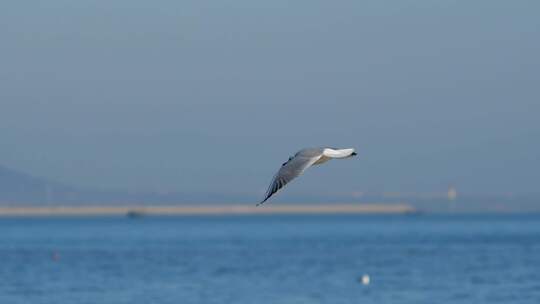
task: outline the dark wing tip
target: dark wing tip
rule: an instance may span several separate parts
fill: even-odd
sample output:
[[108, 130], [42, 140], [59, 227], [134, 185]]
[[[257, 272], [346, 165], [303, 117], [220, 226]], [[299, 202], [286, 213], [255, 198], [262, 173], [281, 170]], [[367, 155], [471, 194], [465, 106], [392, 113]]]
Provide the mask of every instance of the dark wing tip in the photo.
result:
[[265, 198], [265, 199], [256, 205], [257, 206], [264, 204], [264, 203], [278, 191], [285, 186], [286, 182], [282, 179], [277, 179], [279, 180], [274, 181]]
[[257, 207], [265, 203], [271, 195], [268, 196], [262, 201], [256, 204], [256, 208]]

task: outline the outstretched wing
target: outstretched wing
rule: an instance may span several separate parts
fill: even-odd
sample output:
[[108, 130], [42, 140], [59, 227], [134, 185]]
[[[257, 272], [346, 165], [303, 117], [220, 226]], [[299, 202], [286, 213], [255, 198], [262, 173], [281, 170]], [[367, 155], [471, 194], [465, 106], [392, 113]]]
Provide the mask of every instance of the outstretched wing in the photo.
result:
[[275, 193], [295, 178], [302, 174], [305, 170], [314, 164], [320, 158], [322, 154], [315, 156], [311, 156], [311, 157], [299, 155], [297, 155], [291, 158], [286, 162], [282, 166], [273, 179], [270, 185], [263, 201], [256, 205], [259, 206], [265, 202]]

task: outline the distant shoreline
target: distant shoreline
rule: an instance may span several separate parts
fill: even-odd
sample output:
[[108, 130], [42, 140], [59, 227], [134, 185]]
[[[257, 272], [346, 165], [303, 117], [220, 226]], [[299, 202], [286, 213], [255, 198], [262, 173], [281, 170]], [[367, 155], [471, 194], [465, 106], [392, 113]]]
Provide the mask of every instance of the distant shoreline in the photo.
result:
[[46, 216], [122, 216], [137, 217], [149, 215], [168, 216], [224, 215], [289, 214], [404, 214], [415, 213], [418, 211], [411, 206], [406, 204], [335, 204], [313, 205], [285, 205], [269, 204], [267, 205], [258, 207], [247, 205], [211, 205], [195, 206], [191, 205], [181, 206], [44, 206], [27, 206], [23, 207], [7, 206], [0, 206], [0, 217], [23, 217]]

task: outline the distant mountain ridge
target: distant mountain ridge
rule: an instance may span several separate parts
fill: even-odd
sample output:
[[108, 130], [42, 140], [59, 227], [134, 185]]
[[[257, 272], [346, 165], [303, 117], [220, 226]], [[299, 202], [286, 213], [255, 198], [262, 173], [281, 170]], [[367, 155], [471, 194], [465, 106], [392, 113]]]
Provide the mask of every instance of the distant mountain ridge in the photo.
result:
[[36, 177], [4, 166], [0, 166], [0, 205], [91, 205], [116, 204], [120, 205], [125, 204], [147, 204], [158, 203], [163, 204], [198, 203], [244, 202], [251, 200], [242, 195], [227, 195], [212, 193], [186, 193], [178, 192], [160, 193], [148, 191], [133, 192], [133, 191], [95, 189], [72, 186], [42, 178]]
[[77, 189], [63, 184], [36, 177], [2, 166], [0, 166], [0, 203], [33, 202], [40, 202], [45, 203], [54, 200], [65, 200], [76, 193]]

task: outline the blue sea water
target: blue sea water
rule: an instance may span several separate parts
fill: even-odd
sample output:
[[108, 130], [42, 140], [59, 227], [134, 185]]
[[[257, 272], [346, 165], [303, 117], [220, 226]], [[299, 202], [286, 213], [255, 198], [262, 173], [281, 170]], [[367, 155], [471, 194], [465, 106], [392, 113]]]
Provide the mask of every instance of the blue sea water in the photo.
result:
[[[418, 216], [258, 216], [206, 217], [146, 217], [133, 219], [113, 217], [89, 218], [0, 218], [0, 303], [12, 304], [43, 303], [250, 303], [540, 303], [540, 216], [444, 216], [422, 215]], [[360, 279], [365, 273], [372, 279], [369, 285], [361, 284]]]

